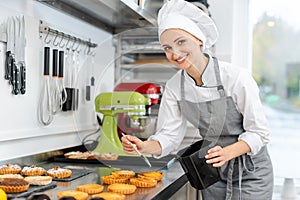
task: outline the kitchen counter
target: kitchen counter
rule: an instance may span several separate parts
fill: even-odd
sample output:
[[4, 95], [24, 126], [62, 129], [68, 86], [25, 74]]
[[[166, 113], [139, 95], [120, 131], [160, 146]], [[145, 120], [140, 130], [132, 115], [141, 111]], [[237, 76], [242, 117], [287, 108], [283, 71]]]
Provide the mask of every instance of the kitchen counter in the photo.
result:
[[[57, 166], [66, 167], [72, 169], [77, 172], [88, 172], [88, 173], [74, 180], [67, 182], [56, 181], [57, 187], [41, 192], [48, 195], [51, 199], [55, 200], [57, 192], [62, 191], [74, 189], [79, 185], [91, 183], [97, 183], [101, 184], [101, 176], [110, 174], [112, 170], [118, 169], [131, 169], [137, 172], [149, 171], [148, 167], [138, 166], [130, 167], [127, 165], [114, 165], [113, 168], [100, 166], [96, 164], [69, 163], [68, 163], [63, 163], [49, 162], [42, 165], [47, 169]], [[158, 182], [157, 186], [152, 188], [137, 188], [136, 192], [130, 195], [126, 195], [125, 200], [133, 200], [164, 199], [168, 199], [177, 191], [187, 183], [187, 179], [181, 166], [179, 162], [174, 159], [172, 163], [162, 168], [153, 167], [149, 169], [152, 170], [159, 170], [163, 172], [164, 176], [161, 182]], [[107, 185], [104, 185], [104, 191], [107, 191]], [[27, 199], [25, 198], [13, 198], [16, 199]]]

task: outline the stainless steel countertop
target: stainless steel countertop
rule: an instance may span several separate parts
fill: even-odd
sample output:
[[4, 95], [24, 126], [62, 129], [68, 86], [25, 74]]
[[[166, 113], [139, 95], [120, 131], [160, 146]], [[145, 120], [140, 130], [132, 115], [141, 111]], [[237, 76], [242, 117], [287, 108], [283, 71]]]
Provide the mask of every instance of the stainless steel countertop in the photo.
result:
[[[156, 187], [152, 188], [137, 188], [136, 192], [130, 195], [126, 195], [125, 200], [136, 200], [161, 199], [166, 199], [170, 198], [173, 194], [187, 182], [187, 179], [182, 168], [181, 169], [180, 162], [176, 161], [169, 165], [160, 169], [164, 174], [162, 181], [158, 183]], [[74, 189], [79, 185], [91, 183], [97, 183], [101, 184], [101, 176], [109, 174], [113, 169], [106, 167], [100, 167], [94, 164], [63, 163], [58, 163], [53, 162], [49, 163], [45, 163], [44, 167], [49, 169], [56, 166], [66, 167], [72, 169], [88, 170], [92, 170], [93, 172], [74, 180], [67, 182], [61, 182], [57, 181], [57, 187], [41, 192], [42, 193], [46, 194], [53, 200], [57, 199], [57, 192]], [[145, 167], [135, 166], [133, 170], [137, 172], [142, 171], [146, 171]], [[120, 166], [113, 166], [122, 169], [128, 169], [128, 165]], [[104, 191], [107, 191], [107, 185], [104, 185]], [[17, 199], [27, 199], [25, 198], [14, 198]]]

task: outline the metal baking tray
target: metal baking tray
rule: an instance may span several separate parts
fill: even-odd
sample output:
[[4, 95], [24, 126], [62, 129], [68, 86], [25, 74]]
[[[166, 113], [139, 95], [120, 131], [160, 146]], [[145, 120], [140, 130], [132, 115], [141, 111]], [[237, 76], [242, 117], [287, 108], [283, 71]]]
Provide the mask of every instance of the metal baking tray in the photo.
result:
[[[58, 162], [77, 163], [92, 164], [96, 164], [99, 166], [107, 167], [114, 166], [122, 166], [127, 164], [133, 166], [146, 166], [146, 164], [143, 159], [138, 156], [119, 156], [117, 160], [113, 160], [83, 159], [72, 159], [66, 158], [62, 155], [58, 156], [52, 157], [48, 160], [51, 162]], [[169, 161], [173, 159], [177, 155], [170, 155], [157, 159], [152, 157], [148, 157], [149, 160], [152, 166], [158, 168], [162, 168], [166, 166]]]
[[71, 171], [72, 169], [72, 175], [70, 177], [66, 178], [53, 178], [54, 181], [61, 182], [69, 182], [84, 176], [94, 172], [93, 170], [85, 169], [73, 169], [72, 167]]
[[18, 193], [8, 193], [7, 195], [8, 199], [17, 198], [27, 197], [34, 193], [42, 192], [43, 191], [54, 188], [57, 186], [57, 182], [56, 181], [52, 181], [50, 184], [42, 186], [36, 186], [30, 185], [28, 190], [24, 192]]

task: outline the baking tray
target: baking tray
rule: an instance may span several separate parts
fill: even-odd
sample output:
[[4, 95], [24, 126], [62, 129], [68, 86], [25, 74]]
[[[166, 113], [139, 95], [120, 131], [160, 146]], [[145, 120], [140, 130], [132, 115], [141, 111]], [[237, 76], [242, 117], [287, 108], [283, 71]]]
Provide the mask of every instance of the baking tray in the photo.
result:
[[[83, 159], [73, 159], [65, 158], [63, 154], [59, 156], [51, 157], [49, 161], [54, 162], [61, 162], [74, 163], [95, 164], [99, 164], [97, 165], [103, 167], [118, 166], [123, 165], [142, 166], [148, 166], [145, 162], [141, 157], [137, 156], [119, 156], [117, 160], [113, 160]], [[148, 157], [148, 159], [153, 167], [165, 167], [169, 161], [176, 157], [176, 155], [167, 155], [167, 156], [157, 159], [152, 157]]]
[[8, 199], [18, 198], [27, 197], [34, 193], [42, 192], [43, 191], [54, 188], [57, 186], [57, 182], [56, 181], [52, 181], [50, 184], [42, 186], [36, 186], [30, 185], [28, 190], [24, 192], [19, 193], [7, 194]]
[[93, 170], [85, 169], [75, 169], [71, 168], [73, 169], [69, 169], [72, 170], [72, 175], [70, 177], [66, 178], [53, 178], [54, 181], [63, 182], [69, 182], [84, 176], [94, 172]]

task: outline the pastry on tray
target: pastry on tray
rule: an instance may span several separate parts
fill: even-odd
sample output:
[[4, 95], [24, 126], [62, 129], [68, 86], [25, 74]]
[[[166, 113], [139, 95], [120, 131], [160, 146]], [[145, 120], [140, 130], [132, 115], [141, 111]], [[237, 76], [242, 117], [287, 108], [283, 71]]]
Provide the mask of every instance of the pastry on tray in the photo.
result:
[[71, 170], [66, 168], [62, 168], [58, 166], [55, 167], [47, 170], [46, 174], [49, 176], [53, 177], [54, 178], [67, 178], [71, 176], [72, 175], [72, 171]]
[[17, 193], [27, 191], [29, 187], [29, 183], [23, 179], [17, 178], [5, 178], [0, 180], [0, 189], [4, 190], [7, 193]]
[[24, 179], [24, 177], [22, 175], [18, 174], [2, 174], [4, 175], [0, 175], [0, 179], [9, 178], [15, 178]]
[[117, 183], [109, 185], [107, 189], [108, 189], [109, 192], [113, 192], [123, 194], [131, 194], [135, 192], [137, 188], [135, 185], [128, 184]]
[[114, 153], [109, 152], [107, 153], [103, 153], [99, 154], [97, 158], [99, 158], [101, 160], [117, 160], [118, 159], [118, 155]]
[[119, 177], [130, 178], [135, 176], [135, 172], [131, 170], [119, 170], [111, 172], [111, 175], [113, 175], [117, 177]]
[[120, 183], [126, 183], [128, 180], [128, 178], [124, 177], [117, 176], [113, 175], [110, 175], [106, 176], [102, 176], [101, 179], [103, 184], [107, 184]]
[[94, 194], [95, 194], [99, 193], [103, 191], [104, 186], [103, 186], [99, 184], [83, 184], [85, 185], [80, 185], [76, 187], [76, 190], [83, 192], [85, 192], [89, 194], [89, 195]]
[[73, 197], [77, 200], [87, 200], [88, 198], [88, 193], [83, 192], [75, 190], [69, 190], [65, 191], [62, 191], [57, 193], [57, 198], [68, 197]]
[[35, 166], [36, 165], [30, 165], [32, 166], [27, 166], [23, 167], [22, 171], [20, 172], [25, 176], [40, 176], [45, 174], [46, 172], [46, 170], [44, 168]]
[[162, 177], [163, 179], [164, 174], [162, 172], [158, 171], [151, 171], [147, 172], [139, 173], [139, 174], [144, 176], [153, 178], [157, 180], [157, 181], [161, 181]]
[[98, 198], [96, 197], [100, 198], [112, 200], [123, 200], [125, 199], [125, 195], [123, 194], [116, 193], [112, 192], [103, 192], [98, 194], [92, 195], [92, 198]]
[[7, 164], [0, 166], [0, 174], [16, 174], [20, 173], [21, 169], [22, 168], [18, 165], [16, 164], [12, 164], [8, 163]]
[[68, 152], [64, 154], [65, 159], [66, 158], [75, 159], [83, 159], [83, 156], [81, 151], [70, 151], [72, 152]]
[[72, 159], [96, 159], [100, 157], [100, 153], [91, 151], [82, 152], [80, 151], [70, 151], [72, 152], [65, 153], [64, 156], [65, 158]]
[[157, 180], [156, 180], [153, 178], [140, 175], [139, 174], [138, 178], [131, 178], [130, 181], [131, 184], [136, 186], [139, 187], [144, 188], [155, 187], [157, 184]]
[[52, 181], [52, 177], [50, 176], [28, 176], [23, 179], [28, 182], [29, 182], [30, 185], [47, 185], [51, 183]]

